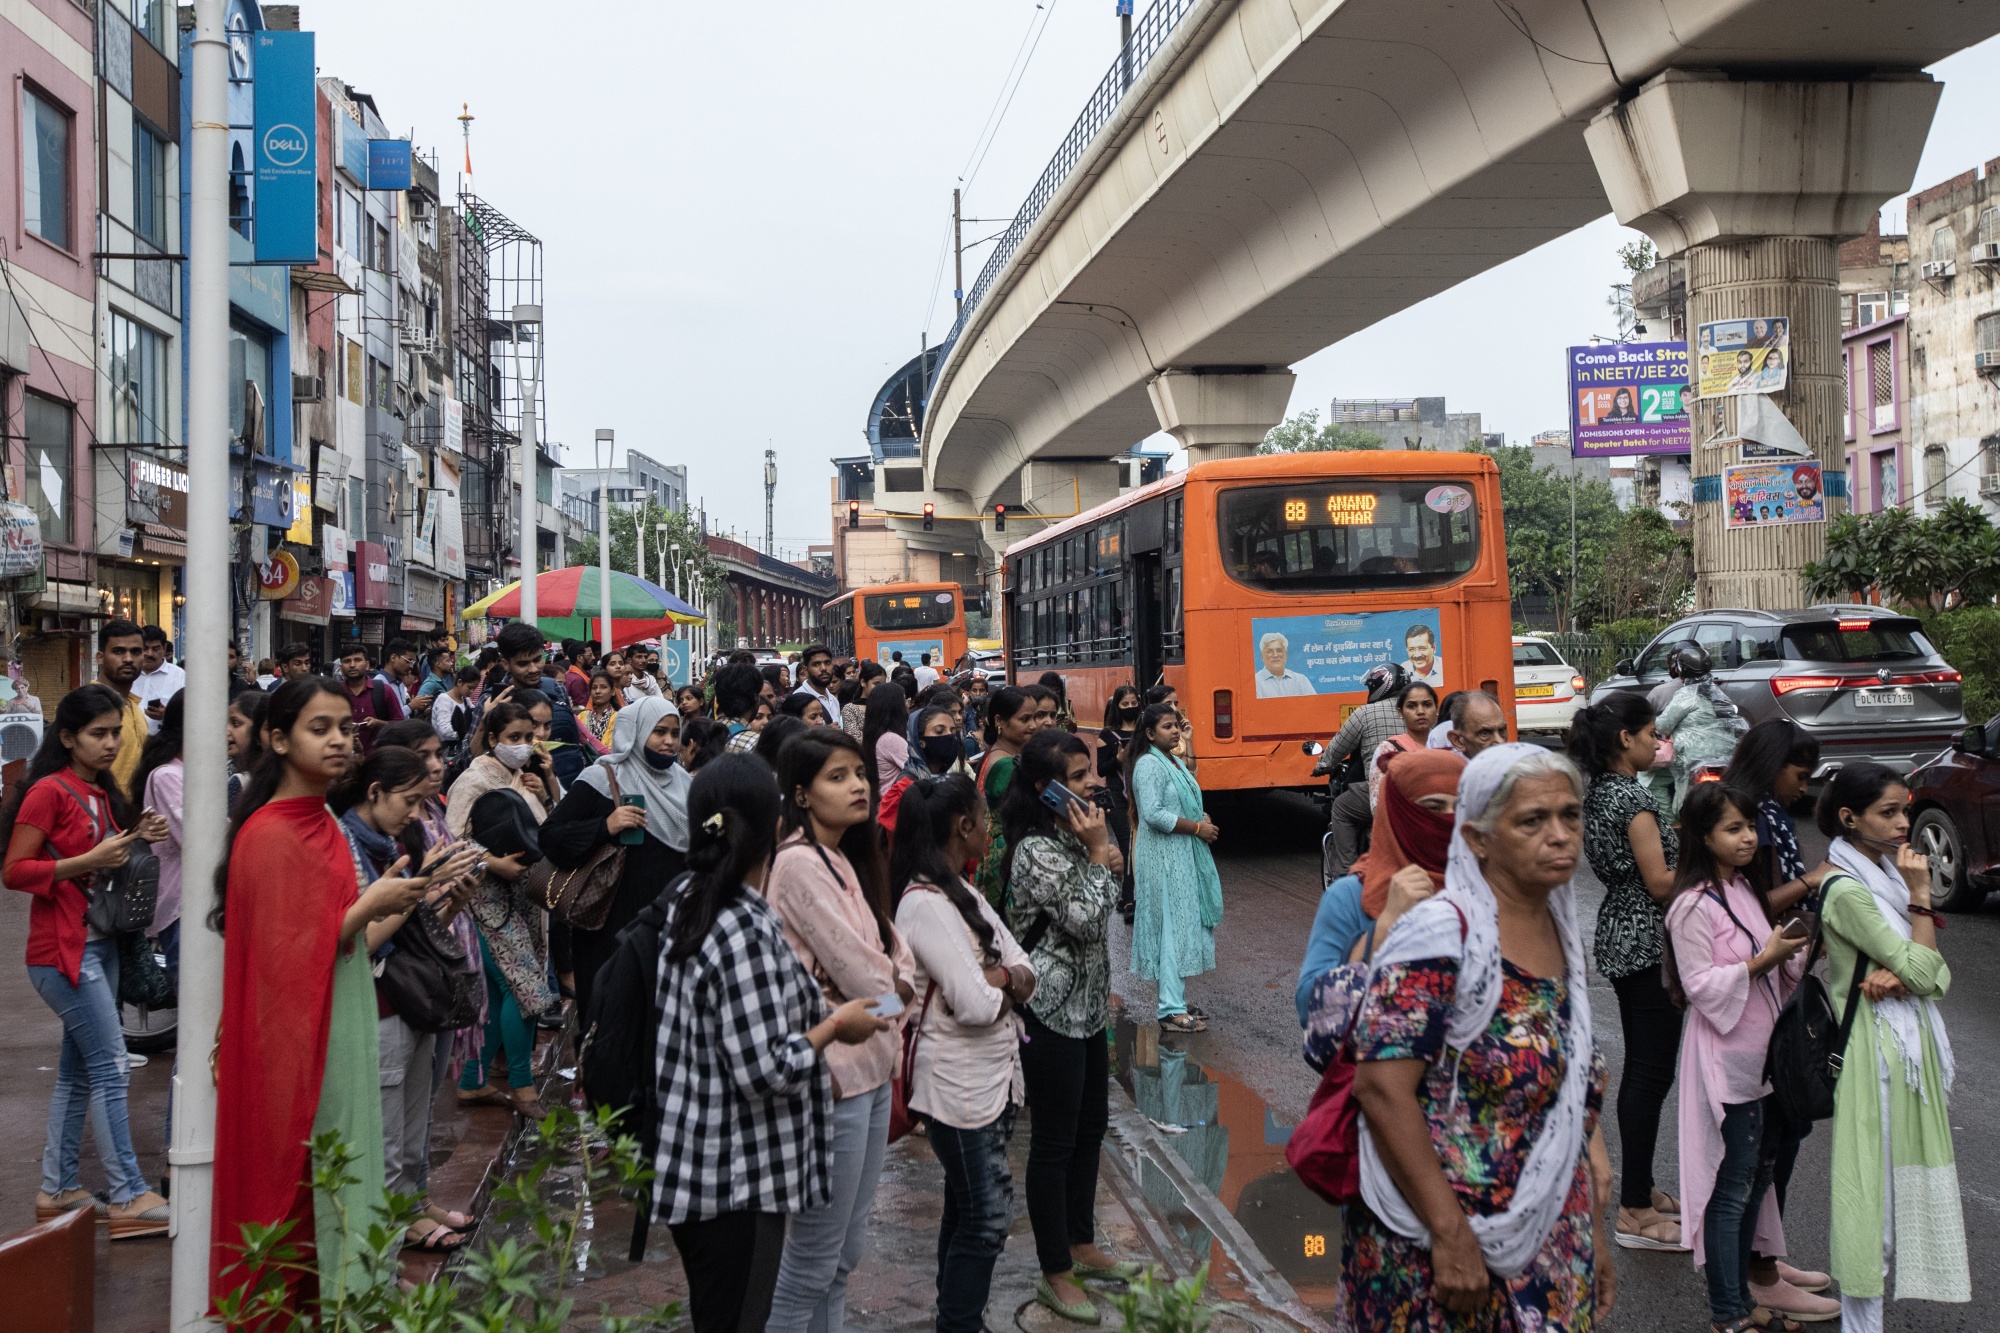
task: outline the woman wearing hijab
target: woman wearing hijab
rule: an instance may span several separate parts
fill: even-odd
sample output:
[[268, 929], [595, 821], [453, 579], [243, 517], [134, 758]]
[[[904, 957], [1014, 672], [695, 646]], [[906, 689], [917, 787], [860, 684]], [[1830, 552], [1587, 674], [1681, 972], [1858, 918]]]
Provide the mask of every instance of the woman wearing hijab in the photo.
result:
[[1586, 966], [1571, 880], [1581, 853], [1582, 777], [1568, 760], [1540, 747], [1517, 743], [1494, 746], [1469, 763], [1461, 782], [1443, 889], [1405, 914], [1374, 953], [1372, 979], [1354, 1028], [1362, 1201], [1348, 1208], [1334, 1327], [1481, 1330], [1544, 1328], [1589, 1333], [1610, 1310], [1617, 1284], [1597, 1206], [1609, 1203], [1610, 1165], [1596, 1124], [1606, 1075], [1593, 1043]]
[[645, 696], [617, 712], [608, 752], [580, 775], [548, 817], [539, 834], [542, 852], [559, 871], [581, 869], [604, 846], [617, 841], [624, 849], [622, 868], [607, 918], [599, 929], [571, 929], [577, 1013], [586, 1020], [596, 973], [615, 948], [618, 933], [684, 869], [688, 839], [686, 795], [692, 778], [679, 763], [681, 715], [663, 696]]
[[1392, 755], [1385, 771], [1382, 800], [1376, 808], [1370, 848], [1349, 873], [1327, 886], [1317, 912], [1294, 996], [1299, 1019], [1307, 1031], [1307, 1062], [1323, 1069], [1355, 1013], [1367, 976], [1366, 961], [1405, 911], [1443, 887], [1459, 784], [1467, 762], [1457, 751], [1427, 751]]
[[1930, 906], [1931, 878], [1928, 860], [1908, 844], [1908, 789], [1899, 775], [1882, 764], [1847, 764], [1828, 782], [1815, 812], [1819, 829], [1832, 839], [1827, 857], [1836, 869], [1822, 884], [1822, 923], [1830, 968], [1829, 989], [1844, 1017], [1848, 1005], [1861, 1005], [1845, 1051], [1844, 1074], [1835, 1085], [1832, 1143], [1831, 1272], [1841, 1287], [1841, 1322], [1847, 1333], [1881, 1333], [1889, 1257], [1895, 1257], [1897, 1298], [1947, 1302], [1971, 1301], [1969, 1268], [1949, 1109], [1956, 1063], [1936, 1000], [1949, 990], [1953, 975], [1937, 949], [1938, 913]]

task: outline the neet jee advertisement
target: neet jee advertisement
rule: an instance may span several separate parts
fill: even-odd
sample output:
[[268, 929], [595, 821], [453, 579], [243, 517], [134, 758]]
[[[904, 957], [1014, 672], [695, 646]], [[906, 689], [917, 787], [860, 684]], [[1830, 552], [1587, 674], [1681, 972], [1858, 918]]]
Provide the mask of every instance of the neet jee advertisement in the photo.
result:
[[1251, 641], [1256, 697], [1269, 698], [1361, 692], [1363, 677], [1372, 667], [1385, 663], [1401, 663], [1412, 678], [1442, 688], [1443, 676], [1439, 610], [1434, 607], [1371, 613], [1252, 618]]
[[1684, 393], [1691, 381], [1688, 351], [1683, 341], [1572, 347], [1567, 350], [1572, 454], [1582, 458], [1642, 454], [1690, 454], [1691, 432]]

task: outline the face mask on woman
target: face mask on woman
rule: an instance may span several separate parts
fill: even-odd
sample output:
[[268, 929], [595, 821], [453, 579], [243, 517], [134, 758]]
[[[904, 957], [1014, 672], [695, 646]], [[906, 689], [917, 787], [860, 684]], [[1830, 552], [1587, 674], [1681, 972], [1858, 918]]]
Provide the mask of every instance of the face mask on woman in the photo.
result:
[[964, 755], [964, 745], [957, 735], [946, 735], [922, 737], [922, 747], [925, 763], [934, 772], [943, 772]]
[[526, 765], [533, 752], [533, 744], [501, 744], [494, 747], [493, 754], [498, 761], [511, 770], [519, 770]]

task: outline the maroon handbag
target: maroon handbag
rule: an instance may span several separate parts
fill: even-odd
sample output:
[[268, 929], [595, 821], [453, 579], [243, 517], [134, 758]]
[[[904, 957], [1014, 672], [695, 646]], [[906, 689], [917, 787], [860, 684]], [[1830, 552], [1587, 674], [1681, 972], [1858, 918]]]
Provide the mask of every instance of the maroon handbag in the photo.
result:
[[892, 1101], [887, 1142], [894, 1143], [908, 1135], [914, 1126], [916, 1117], [909, 1108], [914, 1072], [914, 1056], [919, 1035], [936, 989], [936, 983], [933, 979], [927, 985], [924, 1000], [915, 1023], [905, 1027], [902, 1045], [902, 1069], [892, 1083]]

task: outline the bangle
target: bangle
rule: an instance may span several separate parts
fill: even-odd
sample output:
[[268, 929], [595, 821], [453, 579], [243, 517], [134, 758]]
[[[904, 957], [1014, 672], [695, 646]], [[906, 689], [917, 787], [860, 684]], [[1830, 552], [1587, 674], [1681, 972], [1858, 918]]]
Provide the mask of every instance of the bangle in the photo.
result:
[[1945, 919], [1942, 913], [1930, 907], [1911, 904], [1907, 910], [1913, 915], [1919, 915], [1929, 918], [1937, 929], [1943, 929], [1946, 924]]

